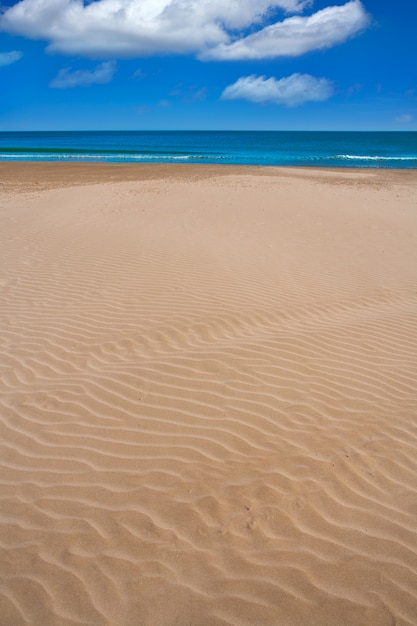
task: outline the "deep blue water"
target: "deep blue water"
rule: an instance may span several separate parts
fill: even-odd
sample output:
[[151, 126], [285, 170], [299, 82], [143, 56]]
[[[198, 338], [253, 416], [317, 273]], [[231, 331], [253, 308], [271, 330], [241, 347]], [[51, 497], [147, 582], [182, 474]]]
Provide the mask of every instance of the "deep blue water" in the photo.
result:
[[363, 167], [398, 168], [417, 168], [417, 132], [372, 132], [264, 131], [61, 131], [49, 132], [0, 132], [0, 160], [35, 161], [172, 162], [234, 164], [272, 166]]

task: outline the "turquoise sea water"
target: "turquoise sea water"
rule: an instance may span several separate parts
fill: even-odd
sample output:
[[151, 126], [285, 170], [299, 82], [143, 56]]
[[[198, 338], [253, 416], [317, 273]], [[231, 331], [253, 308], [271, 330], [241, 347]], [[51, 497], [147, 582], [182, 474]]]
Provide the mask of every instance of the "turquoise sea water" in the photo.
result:
[[375, 132], [255, 131], [58, 131], [54, 132], [0, 132], [0, 160], [15, 161], [168, 162], [235, 164], [271, 166], [368, 167], [412, 169], [417, 167], [417, 132]]

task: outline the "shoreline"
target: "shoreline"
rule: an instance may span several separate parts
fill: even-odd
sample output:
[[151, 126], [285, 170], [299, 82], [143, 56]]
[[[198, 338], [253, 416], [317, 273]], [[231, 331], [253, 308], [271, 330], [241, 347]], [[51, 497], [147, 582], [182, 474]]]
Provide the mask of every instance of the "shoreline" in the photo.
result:
[[271, 166], [200, 164], [127, 163], [100, 163], [46, 162], [23, 161], [18, 162], [0, 161], [0, 191], [29, 191], [33, 186], [39, 189], [95, 184], [102, 182], [113, 182], [134, 181], [169, 178], [174, 178], [180, 175], [192, 176], [196, 178], [208, 178], [217, 176], [246, 175], [320, 177], [330, 177], [344, 179], [354, 176], [376, 179], [382, 183], [393, 182], [412, 182], [417, 179], [417, 170], [386, 168], [363, 168], [347, 167], [333, 168], [325, 167]]

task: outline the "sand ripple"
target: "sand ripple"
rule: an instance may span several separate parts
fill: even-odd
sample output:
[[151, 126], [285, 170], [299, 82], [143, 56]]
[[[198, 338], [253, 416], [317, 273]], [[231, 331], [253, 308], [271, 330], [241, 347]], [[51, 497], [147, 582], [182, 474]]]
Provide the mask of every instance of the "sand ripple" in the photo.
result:
[[415, 180], [379, 179], [376, 173], [341, 176], [229, 171], [230, 175], [184, 179], [184, 168], [180, 176], [4, 196], [1, 211], [0, 458], [0, 621], [2, 625], [161, 624], [314, 626], [416, 624], [417, 616], [417, 228]]

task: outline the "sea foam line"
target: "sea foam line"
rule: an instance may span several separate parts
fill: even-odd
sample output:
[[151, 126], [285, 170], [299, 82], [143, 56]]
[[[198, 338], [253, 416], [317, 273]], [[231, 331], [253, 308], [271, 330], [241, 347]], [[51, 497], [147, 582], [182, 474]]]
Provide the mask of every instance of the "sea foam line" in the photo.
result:
[[417, 155], [415, 156], [400, 157], [396, 156], [381, 156], [359, 155], [355, 155], [343, 154], [341, 155], [337, 155], [332, 158], [337, 159], [364, 160], [387, 161], [413, 161], [417, 160]]
[[207, 158], [200, 155], [183, 155], [179, 156], [167, 155], [156, 155], [154, 156], [138, 154], [140, 155], [125, 155], [121, 154], [113, 155], [83, 154], [73, 154], [65, 153], [63, 154], [51, 153], [46, 156], [45, 154], [33, 153], [15, 154], [17, 153], [0, 153], [0, 159], [5, 160], [21, 160], [34, 159], [43, 160], [47, 159], [60, 160], [122, 160], [138, 160], [140, 159], [153, 160], [157, 159], [182, 160]]

